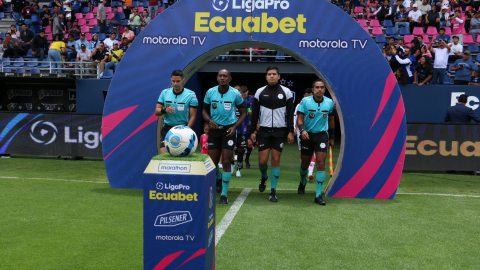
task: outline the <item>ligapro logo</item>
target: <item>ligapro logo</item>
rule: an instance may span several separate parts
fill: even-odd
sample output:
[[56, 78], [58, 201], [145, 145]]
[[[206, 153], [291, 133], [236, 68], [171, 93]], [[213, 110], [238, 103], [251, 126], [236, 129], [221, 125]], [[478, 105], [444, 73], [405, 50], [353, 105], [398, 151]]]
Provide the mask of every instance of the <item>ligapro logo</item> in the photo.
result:
[[175, 185], [173, 185], [169, 183], [165, 183], [157, 182], [156, 187], [157, 190], [163, 190], [164, 188], [167, 190], [175, 191], [178, 190], [190, 190], [190, 186], [181, 184]]
[[[57, 136], [58, 132], [57, 128], [53, 123], [41, 120], [34, 123], [31, 128], [30, 136], [34, 142], [41, 144], [48, 145], [54, 142]], [[37, 138], [37, 125], [39, 129], [39, 134], [41, 138]], [[49, 133], [50, 133], [54, 134], [49, 138], [51, 139], [46, 139], [50, 136], [45, 136]], [[45, 129], [44, 127], [49, 127], [49, 129]]]
[[[288, 0], [231, 0], [232, 4], [232, 9], [242, 9], [246, 11], [246, 12], [250, 12], [256, 9], [261, 10], [267, 10], [270, 8], [276, 9], [280, 8], [285, 10], [289, 8], [290, 4]], [[216, 11], [223, 12], [228, 8], [230, 0], [213, 0], [212, 6]]]

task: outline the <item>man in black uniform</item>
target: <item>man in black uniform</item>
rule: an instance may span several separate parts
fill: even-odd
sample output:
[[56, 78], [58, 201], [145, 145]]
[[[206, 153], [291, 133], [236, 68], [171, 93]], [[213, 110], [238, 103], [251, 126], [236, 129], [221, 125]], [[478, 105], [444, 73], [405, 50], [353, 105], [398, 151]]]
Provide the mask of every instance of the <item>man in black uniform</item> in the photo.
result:
[[[272, 152], [271, 161], [272, 166], [271, 171], [272, 178], [271, 183], [271, 191], [269, 197], [270, 202], [277, 202], [276, 189], [279, 177], [280, 167], [280, 158], [286, 138], [289, 144], [293, 143], [294, 139], [294, 131], [293, 120], [294, 112], [293, 95], [291, 91], [278, 83], [280, 76], [278, 68], [272, 66], [267, 68], [267, 73], [266, 77], [268, 85], [257, 90], [253, 104], [250, 130], [252, 142], [256, 142], [258, 138], [259, 154], [259, 166], [262, 176], [259, 186], [259, 191], [262, 192], [266, 189], [268, 162], [270, 151]], [[256, 130], [257, 122], [259, 122], [259, 130]]]

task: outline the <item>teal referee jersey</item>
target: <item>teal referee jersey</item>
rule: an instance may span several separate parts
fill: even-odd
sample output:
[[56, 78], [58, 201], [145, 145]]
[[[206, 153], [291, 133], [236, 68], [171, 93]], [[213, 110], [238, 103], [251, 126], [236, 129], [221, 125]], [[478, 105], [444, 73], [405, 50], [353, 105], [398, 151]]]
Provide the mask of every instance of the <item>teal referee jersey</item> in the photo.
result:
[[211, 119], [215, 121], [219, 126], [223, 126], [232, 125], [237, 122], [236, 112], [236, 108], [244, 103], [242, 96], [239, 91], [232, 87], [231, 87], [224, 93], [219, 92], [218, 85], [208, 90], [206, 94], [204, 99], [204, 103], [208, 106], [210, 106], [210, 111]]
[[157, 102], [167, 108], [170, 107], [175, 107], [175, 114], [167, 113], [164, 116], [164, 122], [168, 125], [172, 126], [183, 125], [187, 125], [190, 118], [189, 111], [189, 107], [198, 107], [198, 101], [196, 96], [194, 92], [186, 88], [184, 88], [182, 92], [178, 93], [178, 94], [174, 92], [173, 88], [169, 88], [162, 91]]
[[317, 102], [313, 96], [309, 96], [302, 99], [298, 107], [297, 112], [304, 115], [303, 121], [304, 123], [305, 131], [312, 133], [328, 132], [328, 116], [333, 113], [334, 104], [333, 100], [329, 98], [324, 96], [322, 102]]

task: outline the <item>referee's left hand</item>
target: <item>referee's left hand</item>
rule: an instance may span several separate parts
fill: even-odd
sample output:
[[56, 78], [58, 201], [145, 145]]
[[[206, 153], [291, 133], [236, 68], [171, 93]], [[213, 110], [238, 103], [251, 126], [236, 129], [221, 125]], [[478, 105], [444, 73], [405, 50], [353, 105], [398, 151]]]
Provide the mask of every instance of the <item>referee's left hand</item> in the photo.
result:
[[234, 135], [236, 130], [236, 128], [237, 127], [234, 126], [230, 127], [227, 131], [226, 136], [229, 137]]
[[290, 144], [294, 142], [294, 133], [290, 132], [287, 137], [287, 142]]
[[329, 141], [330, 146], [334, 146], [334, 139], [332, 138], [330, 138]]

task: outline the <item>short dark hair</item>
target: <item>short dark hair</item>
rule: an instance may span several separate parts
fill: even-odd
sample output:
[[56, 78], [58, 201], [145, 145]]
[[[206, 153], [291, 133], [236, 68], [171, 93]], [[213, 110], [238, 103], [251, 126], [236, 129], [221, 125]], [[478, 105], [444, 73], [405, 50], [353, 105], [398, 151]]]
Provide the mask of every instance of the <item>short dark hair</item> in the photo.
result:
[[454, 36], [451, 38], [456, 39], [454, 38], [459, 39], [459, 37], [458, 36]]
[[171, 75], [171, 77], [176, 76], [178, 76], [182, 78], [183, 80], [184, 76], [184, 75], [182, 71], [180, 70], [174, 70]]
[[72, 34], [68, 34], [69, 39], [70, 37], [74, 37], [74, 35]]
[[125, 37], [121, 40], [127, 40], [129, 39]]
[[267, 75], [269, 71], [272, 70], [276, 70], [279, 75], [279, 68], [274, 66], [270, 66], [268, 67], [267, 67], [266, 71]]
[[244, 93], [248, 91], [249, 90], [247, 86], [243, 85], [241, 87], [241, 92]]
[[130, 31], [130, 26], [128, 25], [127, 24], [124, 28], [126, 29], [127, 27]]
[[324, 84], [326, 88], [326, 84], [322, 79], [319, 79], [315, 80], [312, 84], [312, 89], [317, 82], [321, 82], [324, 83]]
[[21, 26], [25, 26], [23, 25], [27, 26], [25, 25], [27, 24], [23, 23], [22, 22]]
[[41, 33], [45, 33], [45, 31], [44, 30], [40, 30], [39, 33], [40, 34]]
[[307, 94], [311, 94], [312, 93], [312, 89], [310, 88], [306, 88], [304, 91], [304, 95]]
[[468, 96], [464, 94], [460, 95], [458, 98], [458, 102], [463, 103], [467, 103], [468, 99]]
[[48, 6], [47, 5], [43, 5], [42, 9], [43, 8], [48, 8]]
[[443, 27], [438, 30], [441, 31], [443, 30], [445, 32], [446, 31], [445, 28], [443, 28]]
[[104, 42], [102, 41], [98, 44], [100, 44], [104, 45]]
[[461, 11], [460, 10], [456, 10], [455, 13], [461, 13]]
[[11, 37], [11, 34], [7, 32], [6, 31], [5, 36], [8, 35]]
[[396, 40], [395, 37], [391, 37], [388, 39], [392, 40], [390, 39]]

